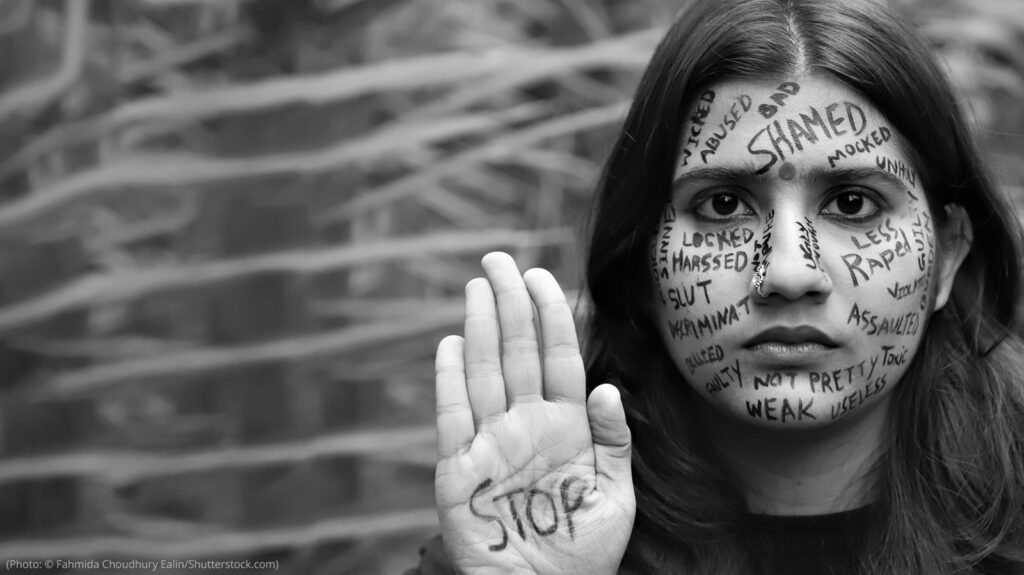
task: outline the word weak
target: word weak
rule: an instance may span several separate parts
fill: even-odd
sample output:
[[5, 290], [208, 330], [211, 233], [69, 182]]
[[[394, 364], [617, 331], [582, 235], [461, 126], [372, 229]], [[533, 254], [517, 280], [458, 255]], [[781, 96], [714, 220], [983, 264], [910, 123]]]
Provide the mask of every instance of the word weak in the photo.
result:
[[[569, 476], [560, 483], [557, 494], [538, 488], [517, 488], [489, 498], [495, 505], [501, 505], [503, 500], [507, 503], [510, 517], [517, 533], [524, 542], [527, 538], [527, 525], [537, 536], [546, 537], [553, 535], [563, 526], [571, 539], [575, 540], [575, 526], [572, 515], [583, 505], [584, 495], [583, 490], [574, 490], [572, 486], [584, 480], [575, 476]], [[509, 542], [508, 529], [499, 516], [485, 513], [479, 510], [477, 500], [493, 486], [493, 480], [489, 478], [479, 484], [470, 498], [469, 507], [474, 516], [485, 521], [496, 521], [501, 529], [501, 542], [489, 546], [489, 551], [496, 552], [504, 550]]]

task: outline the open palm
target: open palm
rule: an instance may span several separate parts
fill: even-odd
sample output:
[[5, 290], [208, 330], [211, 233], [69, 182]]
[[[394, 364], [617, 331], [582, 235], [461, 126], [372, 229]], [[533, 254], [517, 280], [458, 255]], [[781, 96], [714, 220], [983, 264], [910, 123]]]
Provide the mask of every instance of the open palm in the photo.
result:
[[[510, 255], [492, 252], [482, 260], [487, 276], [468, 283], [465, 339], [451, 335], [440, 343], [437, 355], [437, 408], [439, 453], [435, 489], [444, 540], [452, 562], [465, 573], [615, 573], [628, 542], [636, 506], [630, 472], [630, 440], [617, 390], [608, 384], [596, 388], [588, 401], [585, 396], [585, 378], [571, 312], [555, 279], [544, 270], [534, 269], [521, 276]], [[539, 315], [540, 342], [534, 324], [534, 305]]]

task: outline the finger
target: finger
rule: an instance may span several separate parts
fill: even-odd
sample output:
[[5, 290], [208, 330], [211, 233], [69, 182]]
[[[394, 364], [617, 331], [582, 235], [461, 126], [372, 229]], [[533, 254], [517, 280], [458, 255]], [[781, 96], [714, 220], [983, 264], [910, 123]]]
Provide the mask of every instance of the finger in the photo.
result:
[[587, 410], [595, 452], [595, 463], [598, 479], [598, 490], [615, 491], [626, 497], [632, 490], [631, 459], [631, 434], [626, 422], [624, 410], [618, 388], [609, 384], [601, 384], [592, 391], [587, 401]]
[[474, 438], [475, 430], [472, 410], [467, 392], [464, 359], [464, 339], [458, 336], [448, 336], [439, 343], [435, 360], [436, 409], [438, 452], [441, 458], [451, 457], [463, 449], [468, 448]]
[[477, 277], [466, 284], [466, 311], [464, 353], [466, 384], [474, 421], [477, 427], [485, 420], [506, 412], [505, 388], [499, 354], [499, 328], [494, 294], [487, 279]]
[[482, 263], [495, 294], [501, 335], [501, 363], [509, 406], [517, 402], [537, 401], [542, 399], [542, 376], [536, 330], [533, 323], [533, 303], [520, 273], [513, 259], [507, 254], [493, 251], [484, 257]]
[[554, 277], [546, 270], [536, 268], [527, 271], [524, 275], [524, 281], [537, 308], [540, 321], [542, 347], [543, 381], [543, 394], [545, 399], [551, 401], [562, 400], [582, 404], [585, 400], [585, 374], [583, 362], [580, 352], [572, 313], [565, 296]]

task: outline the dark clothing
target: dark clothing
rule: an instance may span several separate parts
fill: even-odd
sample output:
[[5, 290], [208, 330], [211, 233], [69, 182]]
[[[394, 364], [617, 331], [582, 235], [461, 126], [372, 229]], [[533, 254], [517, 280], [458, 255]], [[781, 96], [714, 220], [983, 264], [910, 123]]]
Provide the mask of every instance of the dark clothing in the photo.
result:
[[[748, 515], [745, 538], [750, 541], [750, 555], [757, 575], [855, 575], [874, 519], [868, 507], [844, 512], [814, 516], [791, 516]], [[420, 549], [420, 566], [408, 570], [404, 575], [457, 575], [448, 562], [442, 540], [438, 535]]]
[[872, 526], [877, 524], [877, 519], [872, 516], [870, 506], [854, 510], [832, 514], [812, 516], [787, 516], [749, 515], [747, 530], [751, 544], [751, 559], [759, 575], [791, 574], [796, 575], [816, 575], [821, 574], [854, 575], [858, 572], [860, 563]]

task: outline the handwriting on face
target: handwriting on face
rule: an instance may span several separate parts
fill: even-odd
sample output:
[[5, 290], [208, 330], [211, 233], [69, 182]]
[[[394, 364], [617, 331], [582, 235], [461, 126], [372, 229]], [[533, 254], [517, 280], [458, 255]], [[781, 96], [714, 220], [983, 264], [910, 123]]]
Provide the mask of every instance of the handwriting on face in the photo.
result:
[[923, 327], [932, 308], [935, 271], [935, 239], [927, 198], [899, 133], [866, 99], [836, 81], [810, 76], [775, 82], [730, 82], [715, 85], [699, 94], [684, 127], [671, 197], [652, 239], [650, 257], [663, 340], [684, 379], [728, 415], [773, 426], [820, 426], [865, 409], [890, 392], [904, 374], [923, 337]]

